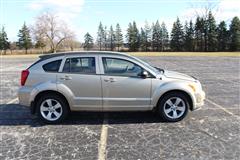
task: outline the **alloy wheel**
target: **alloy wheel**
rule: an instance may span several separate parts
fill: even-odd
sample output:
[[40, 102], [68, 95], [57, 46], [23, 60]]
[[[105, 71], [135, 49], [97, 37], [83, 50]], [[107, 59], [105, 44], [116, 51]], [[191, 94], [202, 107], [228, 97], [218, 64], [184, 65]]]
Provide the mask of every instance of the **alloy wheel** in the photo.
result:
[[164, 112], [167, 117], [171, 119], [175, 119], [179, 118], [185, 113], [186, 109], [186, 105], [183, 99], [182, 99], [178, 97], [172, 97], [168, 99], [164, 104]]
[[63, 112], [62, 106], [57, 100], [51, 99], [48, 99], [44, 100], [41, 104], [40, 108], [40, 112], [43, 118], [44, 118], [49, 121], [53, 121], [58, 120], [61, 116]]

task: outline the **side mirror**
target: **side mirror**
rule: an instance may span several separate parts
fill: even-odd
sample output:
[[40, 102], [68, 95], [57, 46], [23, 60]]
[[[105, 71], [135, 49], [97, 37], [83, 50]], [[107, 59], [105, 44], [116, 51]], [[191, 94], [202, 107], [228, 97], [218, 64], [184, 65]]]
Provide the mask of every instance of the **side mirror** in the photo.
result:
[[147, 78], [149, 76], [147, 71], [143, 71], [138, 75], [143, 78]]

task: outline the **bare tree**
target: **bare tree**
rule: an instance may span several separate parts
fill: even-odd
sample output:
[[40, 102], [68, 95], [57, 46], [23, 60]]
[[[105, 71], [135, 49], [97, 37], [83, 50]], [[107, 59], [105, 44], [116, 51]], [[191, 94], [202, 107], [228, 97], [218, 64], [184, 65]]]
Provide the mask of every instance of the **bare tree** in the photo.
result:
[[45, 12], [37, 17], [36, 20], [35, 24], [34, 29], [35, 34], [41, 37], [41, 39], [45, 39], [47, 43], [47, 45], [49, 45], [51, 49], [52, 50], [50, 51], [55, 53], [62, 42], [71, 38], [74, 37], [74, 33], [71, 31], [70, 30], [64, 21], [59, 19], [59, 17], [54, 14], [50, 12]]
[[210, 11], [212, 12], [215, 17], [219, 10], [219, 8], [220, 0], [213, 0], [215, 1], [209, 0], [199, 0], [199, 1], [199, 3], [195, 3], [198, 2], [198, 1], [192, 2], [189, 3], [190, 7], [191, 8], [195, 11], [194, 12], [191, 16], [194, 16], [190, 18], [202, 17], [204, 20], [207, 19], [208, 15]]
[[70, 38], [64, 41], [60, 46], [64, 48], [65, 49], [69, 50], [70, 49], [72, 51], [74, 51], [74, 49], [79, 49], [81, 45], [81, 44], [75, 37], [71, 37], [73, 38]]

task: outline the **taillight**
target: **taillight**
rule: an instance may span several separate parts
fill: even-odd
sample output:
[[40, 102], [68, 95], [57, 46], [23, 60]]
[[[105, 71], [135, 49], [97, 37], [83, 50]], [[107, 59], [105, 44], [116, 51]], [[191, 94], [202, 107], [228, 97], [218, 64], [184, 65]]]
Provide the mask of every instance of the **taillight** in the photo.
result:
[[23, 70], [21, 74], [21, 86], [24, 86], [26, 81], [29, 74], [29, 71], [27, 70]]

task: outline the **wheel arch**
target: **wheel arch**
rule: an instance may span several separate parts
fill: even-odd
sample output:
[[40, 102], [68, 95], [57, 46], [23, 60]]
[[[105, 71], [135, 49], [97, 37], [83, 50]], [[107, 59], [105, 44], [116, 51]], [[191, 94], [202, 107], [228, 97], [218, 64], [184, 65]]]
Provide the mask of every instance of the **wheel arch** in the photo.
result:
[[157, 108], [160, 102], [163, 98], [165, 96], [168, 94], [173, 93], [180, 93], [185, 95], [188, 100], [190, 107], [191, 112], [193, 109], [194, 104], [193, 101], [192, 96], [187, 92], [183, 90], [177, 89], [172, 89], [174, 90], [169, 90], [163, 93], [159, 98], [157, 102], [157, 103], [154, 108]]
[[48, 94], [48, 95], [50, 94], [54, 94], [59, 96], [63, 98], [63, 99], [66, 103], [68, 108], [69, 108], [69, 112], [70, 110], [70, 105], [68, 99], [61, 93], [57, 91], [53, 90], [45, 90], [40, 92], [35, 96], [35, 97], [31, 103], [31, 113], [34, 114], [36, 113], [36, 104], [38, 99], [42, 96]]

